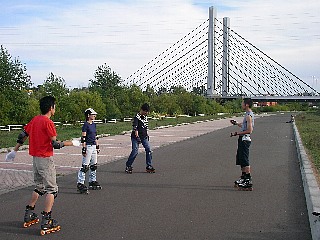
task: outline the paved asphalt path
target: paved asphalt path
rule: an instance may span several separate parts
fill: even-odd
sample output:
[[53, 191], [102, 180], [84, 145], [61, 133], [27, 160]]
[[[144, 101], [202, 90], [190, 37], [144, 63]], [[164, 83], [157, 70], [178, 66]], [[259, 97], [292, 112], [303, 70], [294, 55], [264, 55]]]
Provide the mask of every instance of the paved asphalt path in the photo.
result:
[[[76, 172], [59, 178], [59, 194], [54, 206], [53, 215], [61, 224], [61, 231], [44, 236], [39, 235], [40, 225], [34, 225], [27, 229], [22, 228], [22, 219], [25, 206], [29, 199], [32, 187], [23, 188], [0, 195], [1, 208], [0, 225], [0, 239], [108, 239], [112, 240], [125, 239], [139, 240], [150, 239], [166, 239], [173, 240], [188, 239], [192, 240], [205, 239], [215, 240], [256, 239], [307, 240], [311, 239], [310, 229], [292, 128], [291, 124], [285, 123], [290, 118], [288, 114], [280, 114], [256, 119], [251, 150], [252, 171], [254, 188], [252, 192], [237, 191], [233, 186], [233, 181], [239, 177], [240, 173], [234, 162], [237, 139], [229, 137], [230, 132], [238, 130], [233, 126], [227, 127], [196, 137], [191, 138], [157, 148], [153, 152], [154, 166], [158, 172], [154, 174], [144, 173], [144, 153], [139, 154], [134, 165], [134, 174], [124, 174], [125, 157], [100, 165], [98, 169], [98, 180], [104, 188], [99, 191], [91, 191], [89, 195], [78, 194], [75, 188]], [[39, 199], [36, 209], [39, 214], [43, 207], [43, 199]]]

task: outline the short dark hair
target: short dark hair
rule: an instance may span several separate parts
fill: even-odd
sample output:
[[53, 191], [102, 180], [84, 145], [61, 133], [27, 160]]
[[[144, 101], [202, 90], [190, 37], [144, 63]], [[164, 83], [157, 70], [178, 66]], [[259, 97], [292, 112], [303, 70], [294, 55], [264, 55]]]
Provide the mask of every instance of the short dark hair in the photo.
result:
[[141, 107], [141, 110], [149, 112], [150, 111], [150, 107], [148, 103], [144, 103]]
[[244, 104], [249, 106], [251, 108], [253, 104], [253, 102], [251, 98], [244, 98], [243, 100]]
[[40, 109], [42, 114], [45, 114], [49, 112], [51, 108], [55, 106], [55, 101], [56, 101], [54, 97], [52, 96], [47, 96], [40, 99]]

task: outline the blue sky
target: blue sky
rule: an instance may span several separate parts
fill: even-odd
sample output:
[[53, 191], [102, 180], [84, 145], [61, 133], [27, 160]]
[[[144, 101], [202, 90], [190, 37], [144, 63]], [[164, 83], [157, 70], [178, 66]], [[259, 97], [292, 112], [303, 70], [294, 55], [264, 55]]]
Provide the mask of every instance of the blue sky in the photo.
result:
[[320, 86], [320, 17], [320, 2], [316, 0], [289, 0], [285, 1], [273, 0], [217, 0], [213, 1], [201, 0], [94, 0], [89, 1], [77, 0], [57, 0], [53, 1], [35, 0], [0, 0], [1, 8], [0, 31], [0, 42], [9, 52], [14, 57], [18, 57], [21, 62], [26, 64], [28, 74], [30, 74], [35, 85], [42, 84], [50, 72], [64, 78], [68, 86], [73, 87], [87, 86], [97, 67], [106, 63], [124, 79], [169, 47], [208, 18], [208, 8], [213, 5], [217, 10], [218, 18], [229, 17], [231, 28], [303, 80], [319, 90]]

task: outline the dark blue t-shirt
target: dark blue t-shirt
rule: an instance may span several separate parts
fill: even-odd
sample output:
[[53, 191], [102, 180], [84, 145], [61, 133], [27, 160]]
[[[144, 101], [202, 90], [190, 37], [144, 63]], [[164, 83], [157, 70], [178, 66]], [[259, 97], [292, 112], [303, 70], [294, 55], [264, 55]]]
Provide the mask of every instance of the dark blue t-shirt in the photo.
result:
[[91, 124], [87, 122], [85, 122], [82, 127], [82, 132], [86, 132], [86, 144], [89, 145], [96, 145], [96, 136], [97, 134], [96, 129], [96, 125], [93, 121], [92, 123], [93, 124]]

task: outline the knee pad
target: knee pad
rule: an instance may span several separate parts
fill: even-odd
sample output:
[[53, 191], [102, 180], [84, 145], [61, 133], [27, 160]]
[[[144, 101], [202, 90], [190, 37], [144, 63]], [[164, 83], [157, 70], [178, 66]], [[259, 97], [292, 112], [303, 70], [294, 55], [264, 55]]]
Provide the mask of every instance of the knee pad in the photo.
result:
[[43, 191], [41, 191], [37, 189], [34, 189], [34, 193], [35, 192], [41, 196], [42, 196], [46, 193]]
[[79, 170], [85, 173], [89, 170], [89, 165], [82, 165], [82, 168]]
[[54, 197], [55, 200], [56, 196], [57, 198], [58, 192], [51, 192], [50, 195], [51, 193]]
[[95, 165], [90, 165], [91, 172], [92, 171], [98, 170], [97, 169], [97, 164], [93, 164]]

